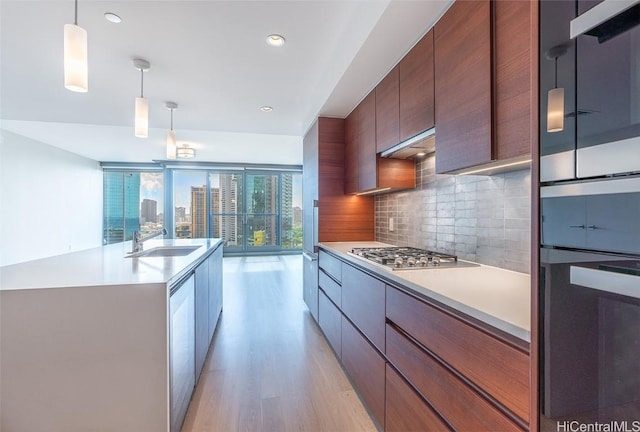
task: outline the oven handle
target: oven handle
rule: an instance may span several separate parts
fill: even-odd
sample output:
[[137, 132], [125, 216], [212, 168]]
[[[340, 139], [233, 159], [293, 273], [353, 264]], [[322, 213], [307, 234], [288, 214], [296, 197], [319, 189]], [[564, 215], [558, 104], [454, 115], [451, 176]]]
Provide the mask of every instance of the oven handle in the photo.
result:
[[618, 15], [636, 4], [640, 2], [640, 0], [605, 0], [570, 21], [570, 38], [573, 39], [585, 33], [603, 23]]
[[633, 275], [577, 266], [570, 266], [570, 283], [576, 285], [640, 299], [640, 276]]

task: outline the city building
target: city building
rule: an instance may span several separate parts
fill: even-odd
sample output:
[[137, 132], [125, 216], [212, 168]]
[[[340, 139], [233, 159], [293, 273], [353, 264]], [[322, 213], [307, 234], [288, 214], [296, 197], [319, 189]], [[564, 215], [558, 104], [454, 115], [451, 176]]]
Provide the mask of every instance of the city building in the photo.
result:
[[158, 222], [157, 213], [157, 201], [145, 198], [142, 201], [140, 205], [140, 221], [142, 224], [151, 222], [156, 223]]
[[120, 242], [131, 239], [134, 231], [140, 229], [140, 173], [120, 172], [104, 172], [103, 195], [103, 206], [104, 210], [103, 223], [103, 242], [106, 244]]

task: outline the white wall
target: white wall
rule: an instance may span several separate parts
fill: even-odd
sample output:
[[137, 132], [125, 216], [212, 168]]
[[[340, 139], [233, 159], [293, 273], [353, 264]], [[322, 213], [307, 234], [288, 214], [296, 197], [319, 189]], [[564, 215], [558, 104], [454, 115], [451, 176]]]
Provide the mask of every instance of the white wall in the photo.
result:
[[101, 246], [103, 178], [98, 162], [68, 152], [5, 130], [0, 130], [0, 266]]

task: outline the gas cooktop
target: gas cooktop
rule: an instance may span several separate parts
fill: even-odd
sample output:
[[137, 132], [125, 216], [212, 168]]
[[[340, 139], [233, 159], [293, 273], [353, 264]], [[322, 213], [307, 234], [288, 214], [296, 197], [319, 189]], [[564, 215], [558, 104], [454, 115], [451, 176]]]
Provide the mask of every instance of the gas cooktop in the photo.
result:
[[476, 264], [462, 261], [458, 261], [457, 256], [433, 251], [410, 247], [381, 247], [379, 248], [354, 248], [347, 254], [361, 258], [367, 261], [384, 267], [391, 270], [400, 270], [421, 269], [461, 267], [476, 266]]

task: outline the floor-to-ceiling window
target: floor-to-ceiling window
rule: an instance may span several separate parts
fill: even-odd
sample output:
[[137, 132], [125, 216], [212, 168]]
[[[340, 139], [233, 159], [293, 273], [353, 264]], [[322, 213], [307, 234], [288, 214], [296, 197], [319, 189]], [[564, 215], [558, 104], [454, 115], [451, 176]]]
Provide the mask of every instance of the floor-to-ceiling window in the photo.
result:
[[213, 237], [224, 239], [225, 253], [266, 252], [302, 249], [302, 212], [301, 208], [302, 186], [302, 176], [300, 172], [236, 168], [232, 169], [185, 169], [175, 168], [168, 171], [173, 180], [170, 193], [173, 200], [173, 222], [174, 238], [194, 238]]
[[163, 225], [163, 171], [121, 170], [104, 170], [103, 193], [103, 243], [107, 244], [131, 240], [134, 231], [139, 231], [144, 235], [161, 229]]
[[[169, 231], [168, 237], [179, 238], [201, 238], [212, 237], [224, 239], [225, 253], [297, 251], [302, 248], [302, 175], [300, 169], [284, 170], [240, 167], [220, 168], [176, 165], [165, 167], [163, 171], [126, 170], [104, 167], [104, 234], [105, 244], [130, 240], [135, 229], [144, 234], [154, 232], [164, 227]], [[159, 164], [157, 170], [163, 169]]]

